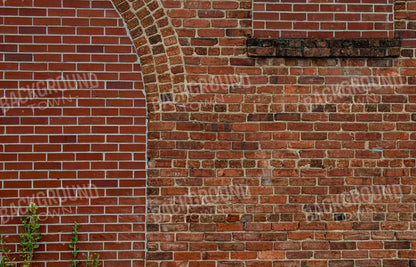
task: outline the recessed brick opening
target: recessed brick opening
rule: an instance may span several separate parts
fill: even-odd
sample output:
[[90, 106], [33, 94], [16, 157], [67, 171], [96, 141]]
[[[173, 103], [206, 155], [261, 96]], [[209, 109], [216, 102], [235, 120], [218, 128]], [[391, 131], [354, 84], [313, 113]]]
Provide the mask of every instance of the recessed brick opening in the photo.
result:
[[262, 0], [255, 0], [253, 6], [253, 33], [254, 37], [265, 38], [352, 38], [394, 38], [393, 0], [367, 0], [363, 1], [357, 0], [276, 0], [272, 1]]

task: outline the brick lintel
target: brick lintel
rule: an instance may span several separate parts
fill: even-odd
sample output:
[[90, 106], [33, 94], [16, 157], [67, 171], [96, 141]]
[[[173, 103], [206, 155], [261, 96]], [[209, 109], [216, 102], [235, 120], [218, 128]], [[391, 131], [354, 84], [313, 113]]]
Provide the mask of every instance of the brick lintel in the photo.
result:
[[401, 39], [312, 39], [308, 38], [302, 39], [270, 39], [248, 38], [247, 41], [247, 52], [249, 57], [294, 57], [317, 58], [340, 57], [363, 57], [367, 58], [372, 57], [378, 58], [383, 57], [399, 57], [400, 55]]

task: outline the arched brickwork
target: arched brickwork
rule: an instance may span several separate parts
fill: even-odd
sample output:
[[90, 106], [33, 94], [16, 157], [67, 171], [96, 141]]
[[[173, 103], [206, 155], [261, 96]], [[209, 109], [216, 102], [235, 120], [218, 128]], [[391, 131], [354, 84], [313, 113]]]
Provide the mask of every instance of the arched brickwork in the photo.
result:
[[[172, 26], [170, 19], [160, 1], [154, 0], [149, 1], [141, 0], [137, 1], [119, 0], [112, 0], [117, 9], [123, 18], [129, 30], [141, 60], [148, 102], [149, 111], [160, 111], [162, 107], [161, 102], [170, 102], [173, 100], [180, 101], [178, 94], [184, 90], [185, 72], [183, 59], [176, 32]], [[173, 106], [169, 106], [164, 105], [165, 110], [174, 110]]]

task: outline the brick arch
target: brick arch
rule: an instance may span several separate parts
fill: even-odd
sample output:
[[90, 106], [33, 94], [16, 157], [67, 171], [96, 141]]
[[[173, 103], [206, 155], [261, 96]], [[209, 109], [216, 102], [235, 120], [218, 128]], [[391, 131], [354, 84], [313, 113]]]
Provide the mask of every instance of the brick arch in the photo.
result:
[[[176, 31], [172, 25], [171, 20], [160, 1], [154, 0], [137, 0], [132, 2], [128, 0], [111, 0], [123, 19], [126, 27], [130, 34], [140, 60], [147, 101], [148, 115], [148, 131], [147, 150], [149, 159], [157, 157], [160, 152], [158, 149], [157, 141], [149, 141], [160, 134], [159, 131], [163, 124], [162, 112], [175, 112], [178, 108], [170, 104], [175, 103], [183, 103], [185, 94], [183, 93], [186, 88], [185, 70], [184, 59]], [[148, 167], [148, 177], [159, 174], [157, 170], [152, 168], [153, 161], [151, 161]], [[146, 224], [153, 220], [146, 219]], [[150, 208], [148, 203], [146, 208]]]
[[132, 2], [128, 0], [111, 0], [126, 24], [126, 26], [131, 35], [141, 61], [144, 82], [147, 95], [147, 105], [149, 111], [172, 110], [172, 106], [168, 105], [160, 105], [161, 102], [173, 100], [177, 101], [181, 100], [178, 93], [183, 91], [185, 78], [185, 74], [184, 61], [176, 32], [172, 26], [163, 6], [156, 0], [138, 0]]

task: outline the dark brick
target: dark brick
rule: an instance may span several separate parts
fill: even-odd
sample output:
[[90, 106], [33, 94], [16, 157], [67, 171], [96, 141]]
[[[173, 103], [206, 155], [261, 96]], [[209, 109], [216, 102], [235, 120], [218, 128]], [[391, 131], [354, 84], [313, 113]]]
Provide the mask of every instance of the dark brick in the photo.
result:
[[401, 259], [385, 259], [384, 258], [382, 267], [412, 267], [413, 260]]
[[50, 143], [76, 143], [77, 137], [74, 135], [66, 135], [68, 136], [62, 135], [59, 135], [55, 136], [50, 136], [49, 139]]
[[249, 46], [260, 46], [261, 41], [259, 40], [261, 39], [253, 38], [248, 38], [246, 42], [246, 45]]
[[390, 112], [391, 110], [390, 105], [388, 104], [378, 104], [377, 107], [378, 107], [378, 111], [381, 112]]
[[334, 221], [344, 221], [346, 218], [345, 214], [341, 213], [336, 213], [338, 214], [334, 214]]
[[321, 159], [312, 159], [310, 163], [310, 167], [315, 168], [322, 168], [324, 167]]
[[169, 260], [173, 259], [173, 253], [171, 252], [148, 252], [147, 255], [147, 259], [150, 260]]
[[354, 222], [353, 225], [353, 230], [379, 230], [380, 227], [379, 224], [380, 223], [374, 222], [375, 223], [371, 222]]
[[274, 119], [274, 118], [273, 114], [269, 113], [267, 114], [248, 114], [247, 117], [247, 121], [273, 121]]
[[19, 27], [19, 34], [46, 34], [46, 27]]
[[[398, 57], [400, 54], [400, 40], [396, 39], [336, 39], [332, 40], [324, 39], [259, 39], [251, 38], [247, 40], [248, 51], [250, 56], [266, 56], [289, 57], [365, 57], [380, 58], [388, 56], [391, 57]], [[369, 63], [377, 66], [383, 66], [388, 65], [392, 62], [382, 59], [382, 61], [372, 61]], [[270, 48], [275, 47], [277, 52], [274, 54], [269, 50], [265, 53], [260, 54], [261, 50], [256, 51], [256, 48]]]
[[411, 247], [411, 242], [409, 241], [385, 241], [384, 244], [384, 248], [387, 249], [410, 249]]
[[150, 44], [154, 45], [155, 44], [160, 43], [158, 42], [162, 42], [162, 39], [160, 35], [156, 35], [154, 36], [153, 36], [148, 39]]
[[4, 56], [6, 61], [33, 61], [33, 55], [31, 54], [5, 54], [5, 56]]
[[173, 95], [170, 93], [163, 93], [165, 94], [161, 94], [160, 97], [161, 101], [164, 102], [169, 102], [173, 101]]
[[313, 104], [312, 107], [312, 112], [324, 112], [324, 105], [318, 104]]
[[324, 77], [314, 76], [301, 76], [299, 79], [299, 83], [302, 84], [323, 84], [325, 80]]
[[300, 121], [300, 114], [298, 113], [277, 113], [275, 114], [274, 115], [274, 120], [279, 121]]
[[283, 241], [287, 240], [287, 233], [262, 233], [260, 236], [260, 240], [265, 241]]
[[407, 97], [403, 95], [389, 95], [387, 96], [383, 96], [382, 98], [382, 102], [387, 103], [406, 103], [407, 101]]
[[336, 104], [326, 104], [324, 109], [326, 113], [327, 112], [335, 112], [337, 111], [337, 107]]
[[251, 18], [251, 11], [227, 11], [227, 18]]
[[80, 53], [103, 53], [104, 51], [104, 47], [99, 45], [78, 45], [77, 48], [77, 52]]
[[233, 142], [232, 147], [232, 149], [237, 150], [258, 150], [259, 148], [259, 144], [254, 142]]
[[369, 105], [365, 105], [365, 111], [368, 112], [376, 112], [377, 110], [377, 105], [373, 104]]
[[230, 124], [222, 123], [213, 123], [211, 124], [207, 124], [205, 125], [205, 129], [206, 131], [223, 132], [230, 132], [231, 130], [231, 126]]
[[330, 259], [328, 267], [329, 266], [330, 267], [354, 267], [355, 265], [353, 260], [331, 260]]
[[214, 106], [215, 113], [216, 112], [226, 112], [227, 110], [227, 106], [224, 104], [218, 104]]
[[416, 78], [414, 77], [407, 77], [408, 81], [408, 84], [412, 84], [410, 85], [416, 84]]
[[240, 66], [254, 66], [255, 64], [255, 60], [251, 58], [245, 58], [247, 59], [241, 58], [231, 58], [230, 61], [231, 65]]
[[356, 249], [356, 242], [330, 242], [330, 249], [333, 250], [352, 250]]

